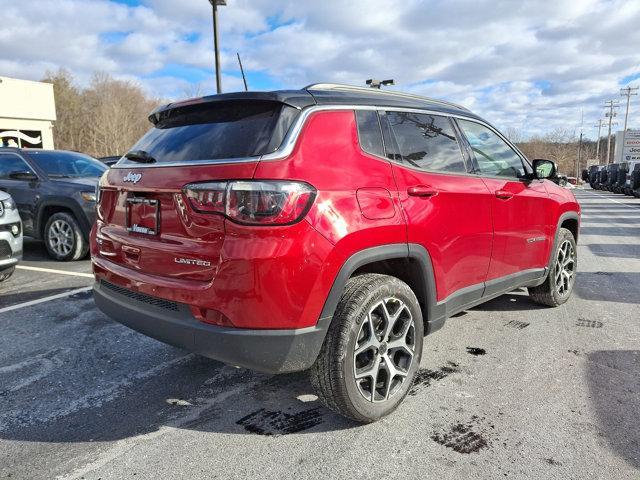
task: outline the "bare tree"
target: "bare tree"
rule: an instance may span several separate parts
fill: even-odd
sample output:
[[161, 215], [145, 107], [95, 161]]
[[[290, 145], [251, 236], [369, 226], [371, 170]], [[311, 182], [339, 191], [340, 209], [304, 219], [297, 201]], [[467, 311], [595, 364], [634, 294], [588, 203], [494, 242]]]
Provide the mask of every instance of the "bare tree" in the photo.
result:
[[124, 154], [150, 127], [147, 116], [159, 103], [158, 99], [149, 98], [140, 86], [132, 82], [115, 79], [104, 73], [96, 73], [87, 89], [82, 90], [74, 85], [72, 76], [64, 70], [47, 75], [44, 80], [53, 83], [58, 119], [55, 126], [56, 143], [58, 148], [82, 151], [98, 157]]

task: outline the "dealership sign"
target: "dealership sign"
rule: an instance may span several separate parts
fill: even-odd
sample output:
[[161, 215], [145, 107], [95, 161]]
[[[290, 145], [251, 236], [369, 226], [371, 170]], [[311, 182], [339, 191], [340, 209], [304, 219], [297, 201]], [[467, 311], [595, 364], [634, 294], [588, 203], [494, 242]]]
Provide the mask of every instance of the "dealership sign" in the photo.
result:
[[618, 163], [624, 161], [640, 161], [640, 130], [628, 130], [625, 132], [618, 131], [616, 135], [615, 162]]

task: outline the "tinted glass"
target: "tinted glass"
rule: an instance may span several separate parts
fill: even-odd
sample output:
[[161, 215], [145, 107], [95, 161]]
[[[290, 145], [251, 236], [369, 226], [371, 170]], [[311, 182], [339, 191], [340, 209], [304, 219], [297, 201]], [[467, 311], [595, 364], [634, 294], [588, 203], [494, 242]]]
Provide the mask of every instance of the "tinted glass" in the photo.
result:
[[50, 177], [71, 177], [75, 178], [94, 177], [99, 177], [109, 167], [87, 155], [74, 152], [65, 152], [41, 150], [29, 151], [29, 156], [32, 161]]
[[380, 156], [384, 156], [384, 150], [382, 140], [382, 136], [377, 112], [373, 111], [358, 110], [356, 114], [360, 144], [362, 149], [366, 152]]
[[403, 112], [387, 112], [387, 117], [397, 143], [403, 161], [425, 170], [458, 173], [466, 173], [466, 167], [462, 155], [452, 124], [448, 118], [435, 115]]
[[[257, 156], [272, 152], [279, 146], [298, 112], [295, 108], [277, 102], [265, 101], [231, 101], [215, 104], [195, 105], [172, 110], [153, 128], [146, 133], [130, 150], [144, 150], [155, 158], [157, 163], [181, 162], [192, 160], [205, 160], [243, 158]], [[122, 163], [135, 164], [135, 162], [123, 159]]]
[[477, 161], [480, 173], [484, 175], [491, 176], [510, 177], [521, 178], [525, 176], [525, 171], [522, 160], [518, 154], [494, 132], [488, 128], [477, 123], [463, 120], [458, 120], [459, 125], [468, 140]]
[[11, 154], [0, 154], [0, 178], [5, 179], [9, 178], [9, 174], [16, 172], [25, 172], [27, 171], [32, 172], [32, 169], [28, 166], [26, 162], [19, 157], [15, 155]]

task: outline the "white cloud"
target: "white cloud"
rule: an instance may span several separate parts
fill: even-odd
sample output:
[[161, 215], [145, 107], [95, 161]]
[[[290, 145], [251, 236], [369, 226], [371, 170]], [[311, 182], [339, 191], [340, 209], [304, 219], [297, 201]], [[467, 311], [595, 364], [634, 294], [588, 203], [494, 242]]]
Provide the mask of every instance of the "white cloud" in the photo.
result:
[[[604, 99], [618, 97], [622, 79], [640, 74], [640, 3], [636, 0], [377, 0], [326, 0], [319, 2], [296, 0], [227, 0], [228, 5], [219, 9], [225, 89], [242, 89], [234, 52], [240, 51], [250, 79], [263, 76], [284, 88], [294, 88], [321, 80], [360, 84], [367, 78], [394, 78], [400, 89], [461, 102], [502, 128], [515, 127], [532, 134], [559, 127], [577, 128], [582, 108], [587, 130], [598, 119]], [[4, 23], [0, 33], [0, 73], [24, 78], [39, 79], [47, 69], [66, 67], [85, 83], [95, 70], [104, 70], [118, 77], [136, 79], [152, 93], [165, 97], [176, 97], [195, 90], [194, 83], [205, 93], [213, 92], [211, 13], [206, 0], [142, 0], [142, 6], [134, 7], [106, 0], [34, 0], [27, 2], [0, 0]], [[640, 128], [640, 105], [630, 122]]]

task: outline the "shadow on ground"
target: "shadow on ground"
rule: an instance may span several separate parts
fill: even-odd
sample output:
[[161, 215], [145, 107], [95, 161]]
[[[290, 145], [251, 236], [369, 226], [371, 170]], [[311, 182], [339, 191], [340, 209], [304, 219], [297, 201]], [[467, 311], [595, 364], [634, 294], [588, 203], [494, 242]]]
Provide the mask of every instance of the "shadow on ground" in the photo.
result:
[[618, 351], [597, 351], [588, 355], [587, 369], [587, 376], [591, 401], [597, 415], [599, 431], [614, 452], [620, 457], [636, 468], [640, 468], [640, 395], [640, 350], [622, 350]]
[[[174, 348], [137, 333], [107, 318], [97, 310], [89, 293], [41, 306], [31, 311], [28, 323], [8, 312], [2, 319], [5, 348], [0, 353], [0, 439], [28, 442], [71, 443], [113, 441], [150, 433], [165, 427], [238, 434], [283, 435], [304, 432], [312, 428], [317, 431], [351, 428], [357, 425], [323, 408], [313, 392], [306, 373], [272, 376], [230, 366]], [[28, 459], [12, 458], [12, 463], [28, 463]]]
[[[578, 271], [577, 275], [574, 293], [581, 299], [588, 300], [612, 302], [635, 304], [640, 304], [640, 272], [610, 272], [606, 271], [590, 272], [582, 272]], [[621, 288], [622, 284], [626, 288]]]

